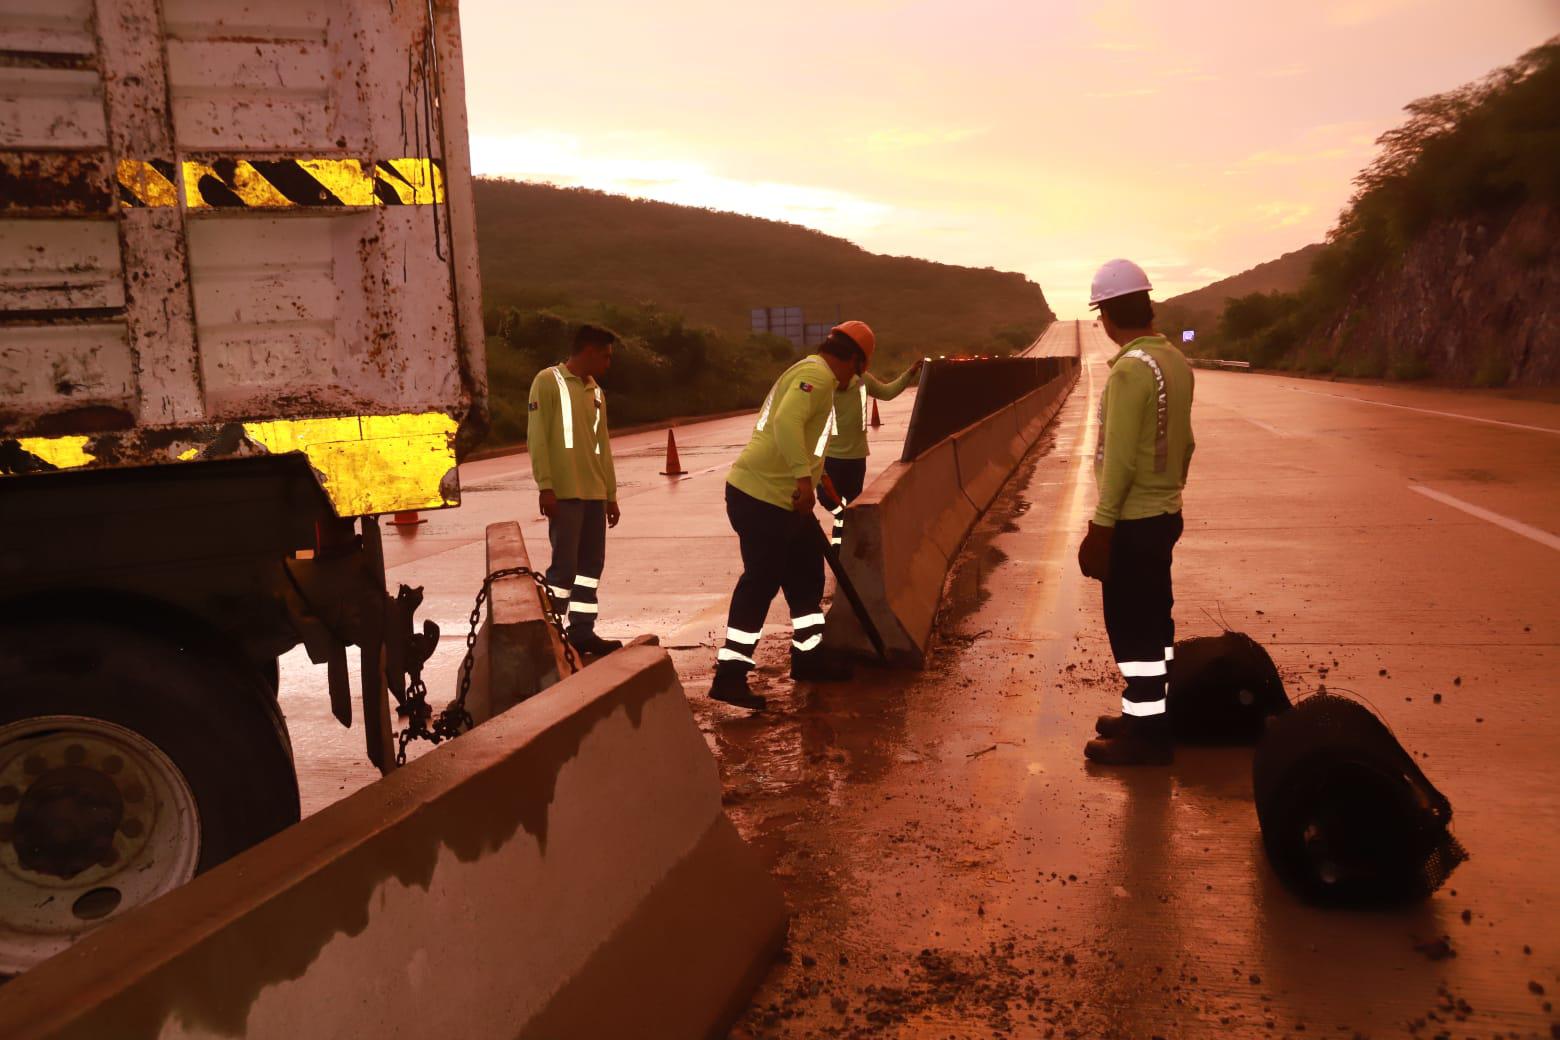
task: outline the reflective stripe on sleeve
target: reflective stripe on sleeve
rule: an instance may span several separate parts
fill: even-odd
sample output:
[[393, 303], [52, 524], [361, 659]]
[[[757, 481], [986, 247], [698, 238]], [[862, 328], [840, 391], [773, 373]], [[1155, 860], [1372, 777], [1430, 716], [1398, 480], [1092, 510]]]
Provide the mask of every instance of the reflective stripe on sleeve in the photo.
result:
[[[1168, 449], [1168, 413], [1167, 390], [1163, 374], [1156, 360], [1144, 350], [1134, 349], [1123, 354], [1123, 358], [1133, 358], [1146, 364], [1154, 377], [1156, 396], [1156, 435], [1154, 453], [1154, 472], [1163, 472], [1167, 469]], [[1104, 426], [1102, 422], [1101, 431], [1102, 439]]]
[[869, 415], [868, 392], [863, 377], [863, 381], [859, 389], [860, 393], [862, 424], [864, 430], [869, 425]]

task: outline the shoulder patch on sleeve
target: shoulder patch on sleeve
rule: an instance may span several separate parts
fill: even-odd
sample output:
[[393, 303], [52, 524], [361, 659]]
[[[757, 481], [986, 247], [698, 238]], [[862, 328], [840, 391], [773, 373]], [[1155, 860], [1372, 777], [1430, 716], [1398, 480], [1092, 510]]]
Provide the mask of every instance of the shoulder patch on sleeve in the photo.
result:
[[813, 384], [806, 381], [800, 381], [798, 385], [803, 392], [811, 393], [814, 388]]
[[528, 403], [528, 411], [534, 411], [538, 410], [540, 402], [533, 400]]

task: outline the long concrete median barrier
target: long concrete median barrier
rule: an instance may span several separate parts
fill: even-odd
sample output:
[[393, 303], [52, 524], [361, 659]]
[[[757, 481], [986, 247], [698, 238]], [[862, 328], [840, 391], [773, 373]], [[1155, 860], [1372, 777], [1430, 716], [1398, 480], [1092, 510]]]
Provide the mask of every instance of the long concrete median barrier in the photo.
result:
[[[924, 667], [947, 574], [977, 517], [986, 510], [1057, 412], [1077, 379], [1077, 359], [1059, 359], [1060, 374], [1033, 392], [957, 432], [908, 461], [892, 463], [847, 509], [841, 561], [883, 639], [889, 664], [907, 667]], [[874, 653], [849, 603], [837, 596], [827, 614], [824, 644], [837, 651], [868, 657]]]
[[126, 914], [0, 990], [0, 1037], [370, 1037], [681, 1038], [723, 1035], [783, 941], [787, 918], [780, 893], [722, 811], [720, 779], [666, 654], [657, 647], [630, 646], [171, 893]]

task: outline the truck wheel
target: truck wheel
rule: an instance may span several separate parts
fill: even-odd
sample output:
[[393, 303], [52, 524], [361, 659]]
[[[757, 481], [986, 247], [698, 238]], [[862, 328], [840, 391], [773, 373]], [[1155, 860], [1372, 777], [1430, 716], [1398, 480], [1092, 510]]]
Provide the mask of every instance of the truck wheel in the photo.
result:
[[64, 621], [6, 626], [0, 633], [0, 974], [15, 974], [64, 949], [91, 929], [178, 886], [298, 820], [299, 800], [286, 725], [262, 677], [197, 642], [97, 623]]

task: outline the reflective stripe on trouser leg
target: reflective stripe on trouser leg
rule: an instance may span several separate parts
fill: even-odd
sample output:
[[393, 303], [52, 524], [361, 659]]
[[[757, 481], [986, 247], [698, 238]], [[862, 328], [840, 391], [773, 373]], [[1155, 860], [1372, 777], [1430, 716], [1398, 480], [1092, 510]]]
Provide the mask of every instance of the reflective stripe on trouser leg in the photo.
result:
[[568, 611], [569, 628], [572, 633], [583, 635], [593, 631], [599, 610], [598, 601], [599, 577], [583, 574], [576, 574]]
[[717, 654], [717, 664], [729, 662], [750, 668], [755, 666], [756, 645], [761, 637], [761, 631], [746, 631], [732, 627], [728, 627], [724, 644]]
[[792, 648], [794, 653], [807, 653], [817, 649], [821, 643], [825, 617], [820, 611], [792, 618], [793, 634]]
[[848, 502], [843, 500], [831, 511], [834, 517], [831, 544], [838, 546], [842, 544], [845, 521], [845, 510]]
[[1112, 541], [1110, 578], [1102, 586], [1105, 619], [1113, 656], [1124, 680], [1122, 714], [1139, 719], [1160, 719], [1166, 714], [1169, 663], [1173, 656], [1171, 569], [1172, 550], [1180, 531], [1180, 518], [1174, 514], [1140, 520], [1119, 521]]

